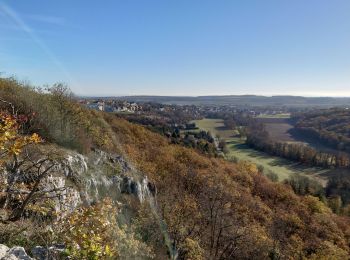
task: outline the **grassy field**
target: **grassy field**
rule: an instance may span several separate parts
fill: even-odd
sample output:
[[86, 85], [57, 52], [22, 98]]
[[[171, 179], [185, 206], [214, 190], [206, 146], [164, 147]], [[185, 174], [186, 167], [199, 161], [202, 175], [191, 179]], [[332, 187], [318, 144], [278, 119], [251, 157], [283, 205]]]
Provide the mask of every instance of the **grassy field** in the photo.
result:
[[294, 174], [299, 174], [306, 175], [313, 178], [318, 180], [324, 185], [326, 181], [326, 177], [329, 173], [329, 170], [322, 169], [313, 167], [306, 167], [297, 163], [278, 157], [269, 155], [265, 153], [255, 150], [247, 146], [242, 139], [238, 138], [231, 138], [226, 140], [228, 146], [230, 151], [227, 156], [229, 158], [235, 157], [239, 160], [249, 161], [263, 167], [265, 172], [271, 172], [275, 173], [279, 176], [279, 180], [282, 181], [290, 176]]
[[234, 133], [235, 133], [234, 130], [230, 130], [226, 129], [222, 119], [208, 119], [206, 118], [201, 120], [197, 120], [191, 121], [197, 124], [196, 125], [197, 127], [206, 131], [209, 131], [214, 137], [218, 135], [222, 138], [225, 139], [233, 137]]
[[302, 174], [314, 178], [324, 185], [325, 185], [328, 176], [335, 174], [342, 170], [336, 170], [322, 169], [314, 167], [307, 167], [291, 161], [275, 156], [271, 156], [267, 154], [253, 149], [247, 146], [244, 142], [244, 140], [238, 137], [233, 137], [235, 131], [231, 130], [225, 129], [222, 119], [203, 119], [194, 121], [198, 127], [206, 131], [210, 131], [214, 135], [219, 134], [226, 142], [229, 149], [227, 156], [228, 159], [236, 157], [239, 160], [249, 161], [263, 167], [265, 172], [274, 172], [279, 176], [279, 180], [282, 181], [292, 175], [297, 174]]

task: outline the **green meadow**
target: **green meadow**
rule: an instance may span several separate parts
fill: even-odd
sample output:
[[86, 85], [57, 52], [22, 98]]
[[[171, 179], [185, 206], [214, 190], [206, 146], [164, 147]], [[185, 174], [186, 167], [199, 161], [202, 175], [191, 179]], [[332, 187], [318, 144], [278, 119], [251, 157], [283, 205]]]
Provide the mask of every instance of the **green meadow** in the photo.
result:
[[226, 129], [222, 119], [212, 119], [204, 118], [206, 119], [192, 121], [201, 129], [212, 132], [213, 137], [217, 135], [221, 138], [225, 140], [229, 149], [229, 153], [226, 155], [227, 159], [236, 159], [245, 161], [249, 161], [263, 168], [265, 173], [272, 172], [278, 175], [280, 181], [286, 180], [289, 176], [297, 174], [308, 176], [317, 180], [324, 185], [325, 185], [328, 175], [335, 174], [341, 170], [324, 169], [313, 167], [309, 167], [278, 157], [269, 155], [263, 152], [252, 149], [245, 144], [244, 140], [238, 137], [234, 137], [236, 131], [232, 130]]

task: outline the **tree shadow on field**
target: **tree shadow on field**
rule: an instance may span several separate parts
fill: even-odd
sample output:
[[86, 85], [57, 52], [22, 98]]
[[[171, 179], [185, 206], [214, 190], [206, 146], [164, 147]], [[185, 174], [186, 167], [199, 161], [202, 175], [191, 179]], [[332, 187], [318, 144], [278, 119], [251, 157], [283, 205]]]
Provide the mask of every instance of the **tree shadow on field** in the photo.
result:
[[233, 132], [233, 130], [228, 128], [225, 126], [218, 126], [214, 128], [219, 131], [223, 131], [232, 130]]
[[[280, 160], [284, 160], [283, 159], [276, 157], [260, 151], [255, 150], [244, 143], [238, 143], [234, 141], [230, 141], [226, 143], [229, 145], [232, 145], [235, 149], [243, 151], [247, 156], [257, 159], [267, 159], [276, 161]], [[289, 162], [287, 161], [284, 163], [280, 163], [285, 165], [285, 164]], [[277, 166], [277, 162], [270, 162], [272, 163], [276, 163]]]
[[268, 165], [273, 167], [276, 166], [283, 167], [287, 167], [291, 169], [291, 170], [300, 171], [310, 170], [314, 169], [316, 173], [316, 171], [322, 170], [322, 168], [318, 167], [314, 167], [302, 164], [303, 163], [296, 162], [276, 156], [270, 155], [264, 152], [255, 150], [247, 145], [243, 143], [238, 143], [234, 141], [227, 142], [227, 143], [235, 148], [235, 149], [243, 151], [247, 156], [254, 158], [258, 160], [260, 159], [263, 160], [269, 160]]
[[326, 169], [320, 174], [319, 175], [320, 177], [327, 178], [327, 179], [331, 177], [333, 177], [340, 174], [349, 174], [350, 176], [350, 170], [348, 169]]
[[322, 185], [326, 185], [326, 180], [333, 176], [340, 174], [350, 174], [350, 169], [329, 169], [321, 167], [317, 167], [304, 164], [290, 160], [275, 156], [270, 155], [261, 151], [255, 150], [244, 143], [242, 143], [242, 140], [231, 140], [227, 141], [229, 147], [234, 148], [231, 150], [239, 150], [245, 154], [248, 157], [254, 158], [256, 160], [267, 160], [263, 162], [272, 167], [284, 167], [296, 173], [304, 174], [310, 176], [319, 180]]

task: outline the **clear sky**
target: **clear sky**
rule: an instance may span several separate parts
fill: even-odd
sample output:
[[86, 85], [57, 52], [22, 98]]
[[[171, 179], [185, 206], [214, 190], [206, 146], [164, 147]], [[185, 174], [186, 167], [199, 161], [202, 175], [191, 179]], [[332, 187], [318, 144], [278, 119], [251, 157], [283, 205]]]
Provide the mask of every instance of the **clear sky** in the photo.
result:
[[350, 0], [165, 0], [94, 0], [66, 0], [48, 1], [0, 0], [0, 71], [7, 76], [13, 75], [39, 85], [65, 81], [77, 94], [88, 95], [211, 95], [234, 94], [261, 94], [265, 95], [284, 94], [316, 96], [350, 96]]

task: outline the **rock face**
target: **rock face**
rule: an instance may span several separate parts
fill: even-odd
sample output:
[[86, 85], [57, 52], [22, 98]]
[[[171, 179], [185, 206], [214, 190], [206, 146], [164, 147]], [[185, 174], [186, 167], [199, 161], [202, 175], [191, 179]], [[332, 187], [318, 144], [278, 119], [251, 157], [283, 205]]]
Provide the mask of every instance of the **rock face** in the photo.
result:
[[131, 195], [138, 199], [142, 203], [150, 196], [154, 196], [156, 192], [155, 186], [148, 181], [147, 177], [140, 173], [121, 156], [107, 153], [100, 150], [94, 150], [92, 154], [85, 158], [85, 163], [81, 162], [80, 168], [85, 169], [81, 175], [84, 176], [82, 181], [86, 194], [85, 199], [90, 202], [101, 198], [107, 196], [111, 197], [116, 200], [119, 200], [122, 194], [126, 194]]
[[[156, 187], [141, 173], [131, 165], [120, 155], [113, 155], [99, 150], [95, 150], [87, 156], [71, 151], [65, 151], [65, 157], [56, 164], [49, 174], [40, 182], [40, 189], [53, 199], [54, 203], [54, 209], [61, 218], [73, 211], [81, 204], [89, 204], [99, 200], [107, 196], [119, 203], [125, 201], [125, 196], [133, 198], [141, 203], [150, 202], [152, 210], [157, 211], [155, 196], [156, 196]], [[64, 250], [64, 246], [53, 246], [48, 248], [39, 246], [34, 247], [31, 252], [34, 258], [29, 257], [23, 247], [16, 247], [10, 248], [0, 244], [0, 260], [29, 260], [33, 259], [42, 260], [49, 260], [58, 259], [59, 254]], [[129, 214], [125, 213], [124, 219], [129, 218]], [[131, 207], [124, 212], [133, 210]]]
[[[156, 194], [155, 186], [151, 184], [147, 178], [130, 164], [120, 155], [107, 153], [96, 149], [86, 156], [73, 151], [57, 148], [52, 148], [54, 152], [60, 153], [60, 157], [54, 161], [47, 161], [41, 165], [42, 171], [49, 169], [49, 173], [40, 182], [38, 189], [50, 199], [52, 203], [52, 207], [59, 217], [63, 217], [76, 209], [79, 205], [83, 204], [88, 205], [107, 196], [112, 198], [115, 201], [125, 198], [125, 195], [130, 195], [138, 199], [141, 204], [150, 197]], [[8, 182], [6, 183], [16, 182], [19, 186], [23, 183], [28, 184], [35, 181], [37, 177], [36, 171], [25, 173], [27, 174], [14, 174], [3, 169], [0, 173], [0, 179]], [[16, 201], [15, 195], [11, 195], [5, 204], [11, 204], [11, 200]], [[31, 210], [23, 212], [23, 216], [30, 218]], [[0, 219], [6, 219], [2, 212], [0, 212]], [[17, 192], [30, 192], [26, 190], [20, 190]], [[41, 160], [40, 154], [36, 160]]]
[[63, 245], [55, 245], [48, 248], [42, 247], [43, 246], [38, 246], [34, 247], [31, 251], [33, 256], [36, 260], [51, 260], [60, 259], [60, 254], [65, 251], [65, 246]]
[[54, 189], [54, 193], [48, 192], [49, 196], [55, 198], [55, 211], [62, 213], [59, 215], [64, 216], [64, 212], [68, 213], [73, 211], [77, 207], [82, 204], [89, 204], [102, 198], [108, 196], [115, 200], [119, 201], [123, 195], [130, 195], [138, 199], [141, 204], [148, 198], [156, 196], [156, 187], [143, 174], [139, 172], [121, 156], [111, 154], [95, 149], [87, 157], [72, 151], [67, 151], [65, 158], [56, 165], [53, 173], [46, 178], [41, 185], [43, 190], [49, 191]]
[[0, 244], [0, 260], [32, 260], [32, 258], [28, 256], [23, 247], [18, 247], [8, 248], [7, 246]]
[[154, 185], [148, 181], [147, 177], [145, 177], [140, 180], [136, 180], [132, 177], [123, 175], [121, 176], [116, 176], [112, 179], [117, 186], [119, 190], [122, 194], [129, 194], [133, 195], [138, 198], [138, 199], [142, 204], [148, 197], [152, 196], [156, 196], [156, 190]]
[[0, 260], [3, 259], [3, 258], [6, 254], [9, 249], [7, 246], [0, 244]]

